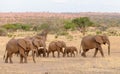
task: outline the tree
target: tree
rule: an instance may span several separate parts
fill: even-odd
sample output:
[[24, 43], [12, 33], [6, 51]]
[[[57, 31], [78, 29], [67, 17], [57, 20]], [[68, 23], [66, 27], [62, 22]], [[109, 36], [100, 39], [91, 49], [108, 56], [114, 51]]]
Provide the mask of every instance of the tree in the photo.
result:
[[82, 35], [85, 35], [86, 27], [94, 25], [93, 24], [92, 20], [91, 22], [90, 19], [87, 17], [79, 17], [81, 18], [76, 18], [71, 21], [75, 24], [77, 25], [75, 26], [77, 26], [79, 30], [82, 30], [80, 31], [84, 34]]
[[64, 27], [66, 30], [71, 29], [71, 30], [75, 30], [75, 26], [76, 27], [72, 21], [70, 20], [66, 20], [64, 23]]

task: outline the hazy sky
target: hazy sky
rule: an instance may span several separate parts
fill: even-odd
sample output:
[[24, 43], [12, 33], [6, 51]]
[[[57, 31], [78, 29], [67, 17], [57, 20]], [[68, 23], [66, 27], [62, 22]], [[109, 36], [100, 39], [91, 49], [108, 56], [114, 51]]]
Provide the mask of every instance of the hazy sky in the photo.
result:
[[0, 12], [120, 12], [120, 0], [0, 0]]

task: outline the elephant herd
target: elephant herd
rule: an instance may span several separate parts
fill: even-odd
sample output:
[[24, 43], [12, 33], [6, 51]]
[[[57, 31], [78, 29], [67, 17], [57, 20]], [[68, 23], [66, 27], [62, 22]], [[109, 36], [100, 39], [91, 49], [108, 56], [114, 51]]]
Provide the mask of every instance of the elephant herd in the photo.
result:
[[[35, 62], [35, 56], [37, 57], [43, 55], [43, 57], [49, 57], [49, 54], [52, 53], [52, 56], [55, 57], [55, 53], [56, 51], [58, 52], [57, 56], [60, 57], [60, 53], [64, 54], [62, 55], [63, 57], [68, 56], [66, 57], [72, 56], [70, 57], [74, 56], [75, 58], [75, 55], [78, 54], [78, 49], [74, 46], [67, 46], [65, 42], [63, 41], [58, 41], [60, 40], [50, 42], [47, 50], [46, 45], [46, 40], [48, 32], [49, 31], [45, 30], [43, 31], [39, 34], [36, 35], [32, 37], [28, 37], [17, 39], [14, 38], [10, 39], [6, 45], [6, 49], [5, 52], [3, 59], [5, 59], [5, 63], [8, 63], [8, 59], [10, 63], [13, 63], [12, 59], [12, 55], [15, 54], [19, 56], [20, 56], [20, 63], [27, 63], [27, 56], [29, 56], [29, 52], [31, 51], [32, 53], [32, 57], [35, 64], [36, 60]], [[98, 51], [99, 50], [103, 58], [104, 56], [104, 54], [102, 49], [101, 44], [106, 44], [107, 42], [108, 46], [108, 55], [110, 55], [110, 42], [107, 36], [105, 35], [90, 35], [83, 37], [81, 41], [80, 48], [81, 56], [86, 57], [86, 52], [91, 49], [95, 48], [95, 51], [94, 56], [95, 58]], [[81, 49], [82, 46], [82, 51]], [[76, 52], [76, 54], [74, 53]]]

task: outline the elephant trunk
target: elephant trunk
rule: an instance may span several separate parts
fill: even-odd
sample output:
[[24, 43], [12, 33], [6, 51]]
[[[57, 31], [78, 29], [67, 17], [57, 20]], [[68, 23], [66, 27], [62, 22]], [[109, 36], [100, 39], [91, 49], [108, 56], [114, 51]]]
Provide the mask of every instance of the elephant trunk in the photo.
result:
[[110, 43], [109, 39], [106, 43], [108, 44], [108, 55], [110, 55]]

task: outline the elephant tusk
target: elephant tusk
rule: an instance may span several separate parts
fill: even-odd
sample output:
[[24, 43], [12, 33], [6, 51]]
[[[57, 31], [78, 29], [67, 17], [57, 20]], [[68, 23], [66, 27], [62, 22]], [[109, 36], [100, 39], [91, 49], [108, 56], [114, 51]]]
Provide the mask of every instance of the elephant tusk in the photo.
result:
[[43, 49], [45, 47], [38, 47], [38, 49]]

